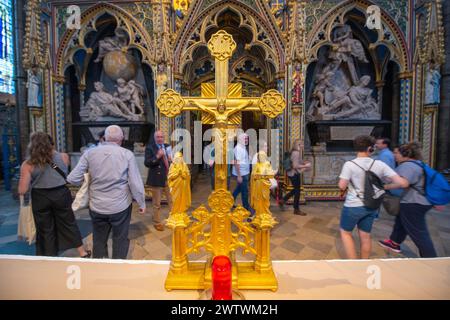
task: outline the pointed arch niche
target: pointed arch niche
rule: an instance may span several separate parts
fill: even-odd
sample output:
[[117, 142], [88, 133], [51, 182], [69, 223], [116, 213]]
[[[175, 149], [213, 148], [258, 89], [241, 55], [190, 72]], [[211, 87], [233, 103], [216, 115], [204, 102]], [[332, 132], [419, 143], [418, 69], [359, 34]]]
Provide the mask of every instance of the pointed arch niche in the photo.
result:
[[[355, 65], [358, 76], [367, 75], [371, 77], [369, 88], [373, 90], [372, 95], [377, 101], [380, 109], [381, 119], [392, 123], [379, 135], [388, 136], [395, 142], [399, 140], [400, 120], [400, 115], [409, 109], [409, 100], [410, 91], [402, 89], [409, 87], [404, 81], [411, 81], [410, 74], [406, 71], [410, 70], [411, 60], [403, 33], [393, 19], [381, 9], [382, 28], [378, 30], [371, 30], [366, 27], [366, 10], [372, 3], [365, 0], [350, 0], [338, 5], [327, 13], [308, 34], [307, 47], [309, 64], [307, 68], [305, 92], [306, 96], [306, 113], [313, 104], [314, 96], [313, 91], [319, 75], [327, 63], [327, 56], [335, 44], [332, 40], [336, 38], [336, 30], [345, 26], [350, 26], [353, 37], [361, 43], [368, 62], [359, 62]], [[349, 82], [349, 86], [357, 84]]]
[[[312, 28], [307, 35], [306, 45], [307, 65], [305, 81], [305, 126], [305, 158], [313, 163], [313, 170], [305, 172], [303, 178], [305, 199], [329, 200], [341, 198], [337, 185], [337, 180], [343, 164], [354, 157], [352, 141], [357, 134], [368, 134], [390, 137], [394, 143], [402, 140], [407, 133], [410, 120], [412, 75], [411, 71], [411, 54], [403, 33], [396, 22], [381, 6], [381, 28], [371, 30], [366, 27], [366, 12], [368, 7], [375, 3], [365, 0], [346, 0], [329, 9]], [[331, 94], [326, 90], [320, 91], [329, 94], [328, 103], [335, 103], [339, 93], [346, 95], [351, 87], [361, 84], [361, 76], [370, 76], [370, 83], [365, 86], [371, 90], [371, 98], [376, 99], [371, 108], [380, 114], [372, 115], [358, 119], [349, 117], [340, 119], [332, 114], [318, 112], [314, 114], [309, 113], [311, 107], [320, 103], [320, 94], [314, 93], [315, 86], [325, 76], [334, 81], [338, 90]], [[355, 40], [352, 44], [359, 43], [356, 49], [352, 47], [352, 67], [346, 61], [341, 61], [329, 53], [339, 48], [339, 43], [348, 33]], [[331, 76], [321, 71], [334, 70]], [[335, 68], [336, 61], [341, 63]], [[327, 101], [320, 106], [327, 106]], [[365, 59], [361, 58], [364, 52]]]
[[60, 111], [60, 119], [56, 119], [57, 125], [64, 126], [67, 148], [68, 152], [77, 152], [83, 147], [97, 140], [97, 133], [110, 123], [91, 123], [87, 125], [81, 121], [80, 112], [94, 90], [94, 83], [98, 81], [103, 83], [106, 91], [113, 94], [116, 85], [115, 81], [107, 76], [103, 70], [103, 63], [95, 63], [99, 50], [99, 41], [108, 37], [114, 36], [116, 29], [125, 35], [127, 55], [133, 60], [137, 70], [132, 79], [143, 87], [143, 97], [145, 113], [145, 117], [140, 123], [141, 128], [137, 129], [137, 125], [129, 124], [123, 125], [127, 140], [125, 146], [132, 149], [135, 142], [146, 142], [155, 122], [154, 90], [153, 61], [154, 53], [151, 39], [148, 33], [139, 22], [122, 9], [111, 4], [101, 3], [86, 10], [81, 16], [81, 28], [77, 30], [67, 30], [61, 39], [60, 45], [56, 55], [56, 77], [60, 82], [62, 95], [55, 101], [56, 109]]
[[[208, 82], [214, 82], [214, 61], [207, 50], [207, 44], [212, 34], [222, 29], [230, 33], [237, 44], [237, 48], [230, 62], [229, 75], [230, 82], [242, 83], [243, 95], [250, 96], [258, 96], [270, 88], [277, 88], [277, 75], [284, 70], [284, 45], [281, 39], [260, 13], [238, 1], [225, 1], [216, 3], [208, 7], [197, 16], [193, 15], [187, 21], [176, 42], [174, 61], [174, 70], [175, 78], [180, 80], [182, 91], [191, 95], [200, 95], [201, 83]], [[249, 128], [267, 128], [267, 119], [261, 114], [251, 112], [243, 112], [242, 127], [245, 130]]]

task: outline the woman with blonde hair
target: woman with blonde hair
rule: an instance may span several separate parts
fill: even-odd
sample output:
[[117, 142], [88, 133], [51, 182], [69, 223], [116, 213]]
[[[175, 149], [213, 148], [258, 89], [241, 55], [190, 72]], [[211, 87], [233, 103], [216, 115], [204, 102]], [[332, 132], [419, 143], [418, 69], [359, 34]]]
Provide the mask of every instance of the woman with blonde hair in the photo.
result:
[[299, 207], [300, 197], [301, 177], [301, 173], [311, 167], [311, 163], [302, 160], [302, 155], [303, 141], [300, 139], [296, 139], [293, 143], [291, 148], [290, 155], [290, 161], [291, 165], [289, 170], [287, 170], [287, 174], [293, 186], [293, 190], [292, 190], [286, 195], [281, 199], [279, 203], [282, 208], [284, 208], [284, 203], [290, 198], [294, 195], [294, 202], [293, 204], [294, 210], [293, 214], [305, 216], [307, 213], [300, 211]]
[[80, 232], [76, 223], [72, 208], [71, 210], [72, 199], [70, 191], [66, 186], [66, 176], [68, 171], [69, 157], [67, 154], [57, 152], [54, 148], [54, 144], [51, 136], [43, 132], [36, 132], [31, 135], [28, 150], [29, 155], [28, 159], [24, 161], [21, 167], [18, 191], [21, 195], [26, 194], [31, 186], [31, 196], [33, 216], [36, 224], [36, 255], [43, 256], [57, 256], [59, 251], [65, 250], [76, 247], [81, 257], [86, 258], [90, 257], [91, 252], [84, 249]]

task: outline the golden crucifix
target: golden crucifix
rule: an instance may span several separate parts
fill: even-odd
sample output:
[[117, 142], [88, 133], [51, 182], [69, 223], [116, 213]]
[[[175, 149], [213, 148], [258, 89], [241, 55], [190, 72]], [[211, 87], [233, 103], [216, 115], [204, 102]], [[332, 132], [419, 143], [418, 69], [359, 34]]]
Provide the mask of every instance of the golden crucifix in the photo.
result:
[[[212, 213], [202, 206], [193, 212], [193, 216], [202, 223], [211, 223], [211, 230], [207, 237], [203, 232], [202, 237], [207, 238], [202, 245], [215, 256], [220, 255], [230, 256], [231, 252], [240, 246], [256, 255], [256, 261], [251, 265], [245, 264], [240, 267], [235, 265], [236, 273], [243, 274], [238, 285], [237, 276], [234, 276], [235, 285], [241, 288], [261, 289], [265, 288], [274, 290], [277, 286], [275, 277], [272, 270], [269, 254], [270, 250], [270, 229], [275, 223], [271, 216], [264, 218], [256, 213], [256, 231], [250, 227], [248, 223], [240, 223], [249, 213], [244, 209], [239, 207], [230, 213], [235, 200], [227, 189], [227, 153], [228, 143], [227, 130], [232, 125], [238, 125], [241, 120], [241, 111], [258, 111], [270, 118], [274, 118], [282, 113], [286, 105], [284, 98], [279, 92], [273, 89], [269, 90], [260, 97], [242, 97], [242, 84], [228, 83], [228, 70], [229, 60], [236, 48], [236, 44], [230, 34], [222, 30], [214, 34], [208, 42], [208, 48], [211, 54], [215, 59], [215, 84], [202, 83], [202, 97], [184, 97], [172, 89], [165, 90], [157, 100], [157, 106], [162, 114], [168, 117], [178, 116], [183, 111], [200, 111], [202, 115], [202, 123], [214, 125], [215, 163], [215, 190], [210, 196], [208, 200]], [[188, 230], [189, 219], [186, 212], [172, 212], [167, 224], [174, 229], [173, 238], [173, 254], [171, 267], [166, 284], [166, 289], [195, 289], [207, 287], [208, 270], [202, 270], [202, 266], [190, 264], [187, 259], [188, 250], [185, 243], [187, 234], [200, 233], [194, 225], [194, 230]], [[239, 237], [232, 234], [231, 223], [238, 224], [246, 235], [253, 232], [255, 236], [255, 248], [237, 239]]]
[[282, 95], [277, 91], [272, 89], [263, 94], [260, 98], [250, 97], [241, 97], [241, 84], [228, 84], [228, 74], [229, 60], [236, 48], [236, 44], [231, 35], [223, 30], [214, 33], [208, 43], [208, 48], [215, 60], [215, 92], [209, 83], [202, 84], [202, 97], [183, 97], [178, 93], [171, 89], [165, 90], [160, 96], [157, 101], [157, 106], [163, 115], [170, 117], [178, 116], [182, 111], [202, 111], [202, 122], [205, 124], [214, 124], [215, 132], [216, 165], [220, 166], [216, 168], [216, 189], [226, 189], [227, 164], [227, 138], [224, 132], [230, 124], [238, 124], [240, 121], [240, 111], [259, 111], [271, 118], [275, 118], [283, 112], [286, 104]]

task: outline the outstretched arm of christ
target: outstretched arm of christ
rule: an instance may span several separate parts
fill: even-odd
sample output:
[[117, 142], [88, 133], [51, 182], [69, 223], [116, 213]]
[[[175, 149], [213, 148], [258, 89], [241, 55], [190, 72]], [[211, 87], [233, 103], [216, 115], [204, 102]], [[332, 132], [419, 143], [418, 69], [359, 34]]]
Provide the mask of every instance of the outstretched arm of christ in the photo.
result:
[[199, 108], [199, 109], [212, 115], [215, 115], [213, 110], [212, 110], [208, 107], [195, 101], [196, 100], [188, 100], [188, 101], [190, 104], [195, 106]]
[[246, 108], [250, 107], [255, 102], [251, 101], [243, 101], [243, 102], [236, 105], [237, 106], [232, 106], [232, 108], [228, 110], [228, 116], [232, 116], [231, 115], [241, 111]]

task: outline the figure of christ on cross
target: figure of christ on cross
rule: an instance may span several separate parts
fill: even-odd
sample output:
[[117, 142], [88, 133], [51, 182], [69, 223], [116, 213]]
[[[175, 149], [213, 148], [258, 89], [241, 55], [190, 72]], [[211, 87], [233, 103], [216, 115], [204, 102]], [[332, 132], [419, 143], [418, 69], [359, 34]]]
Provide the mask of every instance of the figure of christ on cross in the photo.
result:
[[248, 110], [254, 104], [254, 100], [244, 99], [246, 100], [238, 99], [233, 99], [227, 103], [227, 100], [221, 99], [215, 103], [214, 99], [198, 99], [201, 101], [190, 99], [192, 100], [188, 100], [191, 105], [195, 105], [198, 109], [209, 114], [213, 116], [215, 120], [215, 124], [219, 126], [222, 125], [227, 125], [231, 116], [245, 109]]
[[227, 184], [228, 168], [227, 150], [229, 137], [228, 138], [226, 129], [228, 128], [229, 121], [231, 116], [245, 109], [249, 109], [254, 103], [254, 101], [246, 99], [245, 100], [235, 99], [227, 102], [226, 100], [222, 99], [214, 101], [216, 99], [203, 99], [200, 101], [192, 100], [188, 100], [189, 104], [196, 106], [200, 110], [212, 116], [215, 123], [214, 128], [215, 160], [216, 158], [215, 167], [215, 189], [226, 188]]

